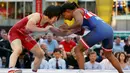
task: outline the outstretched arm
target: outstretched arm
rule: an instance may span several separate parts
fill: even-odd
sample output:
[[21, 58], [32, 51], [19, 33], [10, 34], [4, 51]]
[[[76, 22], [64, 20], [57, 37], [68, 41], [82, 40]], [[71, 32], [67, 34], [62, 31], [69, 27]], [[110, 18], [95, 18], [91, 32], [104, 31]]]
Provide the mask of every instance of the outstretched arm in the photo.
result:
[[59, 29], [55, 27], [51, 27], [53, 28], [50, 28], [50, 31], [58, 36], [65, 36], [75, 33], [80, 30], [80, 28], [76, 29], [73, 29], [65, 31]]
[[55, 27], [51, 28], [50, 27], [50, 31], [58, 36], [64, 36], [69, 35], [67, 30], [66, 32], [65, 32]]

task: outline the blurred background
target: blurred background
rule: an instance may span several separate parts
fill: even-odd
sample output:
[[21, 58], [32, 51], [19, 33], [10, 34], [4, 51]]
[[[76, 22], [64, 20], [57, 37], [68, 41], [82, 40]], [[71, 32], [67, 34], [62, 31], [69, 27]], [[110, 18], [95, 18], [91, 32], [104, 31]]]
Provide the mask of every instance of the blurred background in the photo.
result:
[[[115, 32], [115, 35], [119, 35], [128, 36], [130, 33], [128, 32], [130, 29], [130, 0], [104, 0], [106, 1], [100, 0], [69, 0], [70, 1], [74, 1], [79, 4], [79, 6], [87, 9], [93, 12], [102, 18], [108, 23], [112, 26], [115, 31], [128, 31], [126, 32]], [[33, 12], [37, 12], [39, 8], [39, 12], [43, 12], [47, 6], [52, 5], [59, 5], [63, 4], [63, 3], [68, 0], [1, 0], [0, 1], [0, 28], [5, 28], [7, 30], [12, 26], [19, 20], [24, 17]], [[57, 26], [63, 23], [64, 20], [61, 18], [56, 24]], [[122, 34], [119, 34], [120, 33]], [[126, 34], [123, 34], [124, 33]]]
[[[119, 61], [122, 68], [122, 69], [126, 70], [130, 70], [130, 0], [0, 0], [0, 68], [8, 68], [10, 54], [12, 53], [12, 48], [11, 50], [10, 44], [7, 37], [8, 30], [18, 21], [24, 17], [32, 13], [36, 12], [43, 13], [43, 12], [47, 6], [52, 5], [60, 5], [67, 1], [73, 2], [73, 1], [77, 3], [79, 6], [84, 8], [96, 14], [100, 17], [106, 22], [113, 27], [114, 33], [114, 37], [113, 46], [112, 51], [113, 49], [113, 54], [116, 56]], [[42, 62], [40, 66], [40, 69], [52, 69], [52, 62], [49, 60], [56, 58], [56, 57], [60, 58], [64, 60], [64, 64], [60, 65], [59, 69], [79, 69], [76, 59], [73, 47], [77, 46], [77, 42], [81, 36], [77, 35], [65, 36], [66, 37], [57, 36], [54, 34], [50, 33], [46, 33], [44, 34], [37, 34], [35, 38], [41, 47], [45, 52], [45, 57]], [[110, 70], [114, 70], [113, 66], [110, 63], [105, 57], [102, 48], [101, 42], [95, 45], [88, 50], [84, 52], [85, 64], [85, 69], [90, 69], [88, 70], [97, 69]], [[19, 68], [28, 68], [30, 69], [33, 64], [34, 57], [32, 53], [23, 48], [23, 52], [18, 59], [16, 67]], [[71, 21], [65, 20], [61, 17], [61, 19], [57, 22], [55, 24], [57, 27], [65, 22], [69, 24], [70, 27], [73, 24], [74, 20]], [[93, 65], [87, 63], [92, 62], [93, 62], [97, 65], [93, 67]], [[56, 55], [58, 53], [53, 51], [57, 50], [60, 54]], [[101, 65], [98, 64], [100, 63]], [[87, 68], [90, 67], [92, 68]]]

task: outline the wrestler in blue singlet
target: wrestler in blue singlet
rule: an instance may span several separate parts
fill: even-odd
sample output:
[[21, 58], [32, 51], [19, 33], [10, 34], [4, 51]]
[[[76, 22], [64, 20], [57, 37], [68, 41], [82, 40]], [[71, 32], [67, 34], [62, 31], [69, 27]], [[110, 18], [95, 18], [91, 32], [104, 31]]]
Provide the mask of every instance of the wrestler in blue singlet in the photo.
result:
[[88, 10], [81, 8], [79, 9], [82, 9], [84, 12], [83, 18], [84, 16], [82, 27], [86, 29], [85, 30], [89, 29], [90, 31], [88, 34], [84, 35], [81, 39], [82, 43], [88, 48], [93, 46], [93, 45], [102, 41], [102, 45], [104, 50], [109, 51], [111, 51], [113, 46], [113, 31], [112, 27], [108, 24], [106, 23], [101, 19], [97, 16], [91, 12], [88, 11]]
[[[74, 48], [76, 56], [76, 59], [78, 63], [80, 69], [84, 69], [84, 58], [83, 51], [84, 53], [85, 49], [88, 49], [94, 45], [100, 42], [102, 42], [102, 46], [105, 57], [110, 61], [115, 68], [116, 69], [118, 70], [118, 73], [123, 73], [123, 72], [120, 65], [119, 66], [119, 62], [116, 58], [112, 53], [113, 41], [113, 30], [110, 25], [106, 23], [101, 19], [97, 16], [91, 12], [90, 12], [87, 10], [82, 8], [78, 8], [80, 7], [75, 3], [73, 3], [75, 2], [71, 3], [68, 2], [64, 3], [61, 7], [62, 14], [65, 19], [67, 19], [71, 20], [73, 17], [75, 20], [75, 21], [73, 25], [69, 27], [66, 27], [67, 26], [63, 25], [62, 27], [63, 28], [63, 26], [66, 28], [64, 28], [64, 29], [69, 30], [72, 32], [76, 32], [76, 30], [79, 31], [77, 30], [81, 28], [85, 28], [85, 30], [86, 32], [88, 28], [91, 31], [87, 34], [84, 34], [81, 38], [79, 43], [78, 41], [78, 43]], [[73, 30], [75, 31], [72, 31]]]

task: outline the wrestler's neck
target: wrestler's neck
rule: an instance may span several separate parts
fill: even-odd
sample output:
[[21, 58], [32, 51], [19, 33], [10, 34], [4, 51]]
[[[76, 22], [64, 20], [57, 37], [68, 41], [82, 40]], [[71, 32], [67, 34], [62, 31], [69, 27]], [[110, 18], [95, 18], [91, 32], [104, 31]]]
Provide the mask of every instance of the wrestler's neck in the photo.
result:
[[40, 24], [43, 25], [48, 22], [49, 22], [50, 19], [46, 16], [44, 15], [43, 14]]

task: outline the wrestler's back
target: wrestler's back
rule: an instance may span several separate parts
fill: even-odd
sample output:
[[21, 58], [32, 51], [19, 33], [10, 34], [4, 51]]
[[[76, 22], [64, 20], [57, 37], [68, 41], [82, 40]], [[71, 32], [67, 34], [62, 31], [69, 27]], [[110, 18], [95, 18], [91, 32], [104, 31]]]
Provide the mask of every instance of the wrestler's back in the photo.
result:
[[14, 25], [10, 30], [11, 32], [16, 31], [18, 31], [24, 33], [30, 33], [31, 31], [26, 30], [25, 26], [26, 26], [29, 20], [29, 19], [33, 17], [33, 15], [37, 14], [38, 15], [39, 14], [40, 18], [39, 22], [35, 25], [40, 25], [40, 23], [39, 23], [41, 19], [41, 15], [40, 17], [41, 14], [39, 13], [34, 13], [32, 14], [31, 14], [25, 17], [19, 21], [15, 24]]

